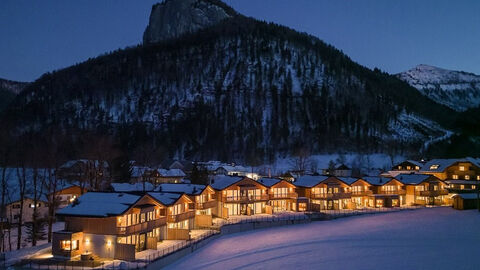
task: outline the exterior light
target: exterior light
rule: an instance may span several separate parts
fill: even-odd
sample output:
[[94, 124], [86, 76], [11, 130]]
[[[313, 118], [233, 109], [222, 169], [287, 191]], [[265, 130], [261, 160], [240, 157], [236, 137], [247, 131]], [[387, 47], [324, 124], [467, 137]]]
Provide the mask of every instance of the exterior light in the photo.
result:
[[88, 239], [86, 239], [85, 242], [86, 245], [89, 245], [90, 244], [90, 240]]
[[108, 240], [107, 242], [107, 246], [110, 247], [112, 243], [111, 240]]

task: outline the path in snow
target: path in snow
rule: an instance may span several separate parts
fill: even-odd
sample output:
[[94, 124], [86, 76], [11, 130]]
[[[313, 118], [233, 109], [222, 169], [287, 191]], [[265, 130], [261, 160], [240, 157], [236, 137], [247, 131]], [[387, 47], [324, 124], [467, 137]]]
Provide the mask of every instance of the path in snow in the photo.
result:
[[240, 233], [224, 236], [214, 241], [203, 248], [167, 267], [167, 269], [336, 269], [393, 269], [422, 269], [426, 270], [459, 269], [480, 269], [480, 261], [477, 256], [480, 252], [480, 213], [474, 210], [466, 211], [459, 211], [448, 208], [433, 208], [384, 214], [360, 216], [320, 222]]

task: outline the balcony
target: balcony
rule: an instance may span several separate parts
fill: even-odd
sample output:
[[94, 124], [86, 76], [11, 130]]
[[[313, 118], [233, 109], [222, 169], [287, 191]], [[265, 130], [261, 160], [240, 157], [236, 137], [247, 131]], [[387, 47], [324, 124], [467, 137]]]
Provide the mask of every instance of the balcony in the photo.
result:
[[189, 210], [189, 211], [175, 215], [168, 215], [167, 218], [167, 222], [170, 223], [175, 223], [193, 218], [195, 217], [195, 213], [193, 210]]
[[311, 197], [314, 199], [344, 199], [351, 198], [352, 194], [353, 193], [347, 192], [340, 192], [338, 193], [312, 193]]
[[264, 201], [269, 200], [269, 195], [265, 194], [261, 195], [257, 195], [245, 196], [224, 196], [222, 197], [222, 201], [226, 202], [230, 202], [247, 203], [258, 201]]
[[195, 206], [197, 210], [202, 210], [212, 208], [217, 206], [217, 201], [215, 200], [211, 200], [203, 203], [196, 203], [196, 205]]
[[269, 194], [269, 198], [270, 200], [279, 199], [293, 199], [298, 198], [298, 194], [294, 192], [290, 193], [274, 194]]
[[352, 192], [352, 196], [366, 196], [373, 195], [373, 191], [369, 190], [366, 190], [362, 191], [354, 191]]
[[117, 227], [117, 232], [115, 232], [119, 235], [127, 235], [141, 233], [145, 233], [157, 228], [166, 224], [166, 218], [167, 217], [163, 216], [157, 219], [129, 226], [119, 227]]
[[402, 189], [398, 190], [380, 190], [379, 189], [378, 194], [385, 195], [405, 195], [406, 193], [406, 191]]
[[415, 194], [420, 196], [431, 197], [441, 196], [444, 195], [448, 195], [448, 190], [430, 190], [428, 191], [416, 191]]

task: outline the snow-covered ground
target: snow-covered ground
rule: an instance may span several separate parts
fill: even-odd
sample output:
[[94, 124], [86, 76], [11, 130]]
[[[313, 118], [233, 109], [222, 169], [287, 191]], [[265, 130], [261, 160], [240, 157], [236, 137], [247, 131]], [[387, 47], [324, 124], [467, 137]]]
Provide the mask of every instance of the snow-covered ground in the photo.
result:
[[420, 269], [428, 270], [457, 269], [480, 269], [480, 261], [478, 257], [480, 250], [480, 215], [476, 210], [460, 211], [442, 207], [383, 214], [362, 216], [290, 226], [246, 232], [224, 236], [214, 241], [203, 248], [167, 267], [167, 269], [331, 269], [387, 269], [391, 270]]

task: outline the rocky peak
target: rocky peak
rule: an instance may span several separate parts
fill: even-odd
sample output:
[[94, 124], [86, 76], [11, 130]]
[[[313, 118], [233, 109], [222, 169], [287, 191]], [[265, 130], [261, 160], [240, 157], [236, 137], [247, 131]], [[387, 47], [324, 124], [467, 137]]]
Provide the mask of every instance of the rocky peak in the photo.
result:
[[224, 3], [218, 0], [165, 0], [164, 2], [154, 5], [151, 12], [149, 23], [144, 33], [143, 40], [145, 44], [150, 44], [170, 39], [174, 39], [188, 33], [192, 33], [204, 28], [217, 24], [221, 21], [236, 15], [235, 11], [230, 7]]

